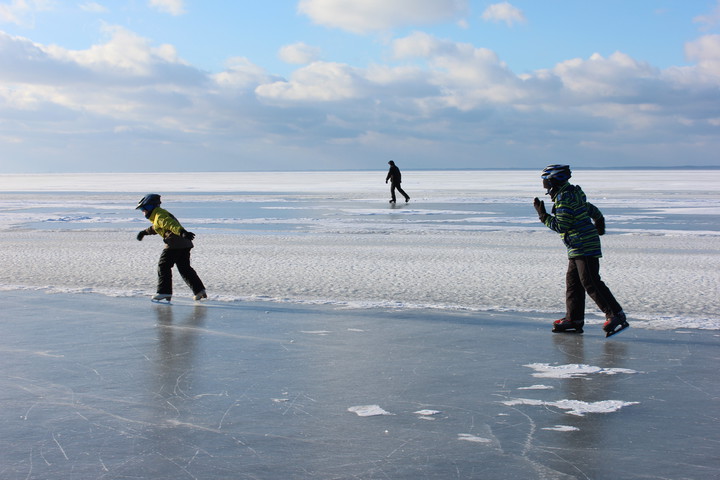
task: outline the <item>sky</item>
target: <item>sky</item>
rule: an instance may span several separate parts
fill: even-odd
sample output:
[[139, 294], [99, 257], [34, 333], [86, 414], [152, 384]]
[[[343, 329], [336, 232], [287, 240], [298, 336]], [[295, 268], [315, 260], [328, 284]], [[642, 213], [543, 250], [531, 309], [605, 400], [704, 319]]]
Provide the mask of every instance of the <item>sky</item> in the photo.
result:
[[0, 173], [333, 170], [383, 170], [391, 158], [403, 169], [540, 168], [551, 163], [567, 163], [575, 167], [720, 166], [720, 0], [521, 0], [503, 1], [465, 0], [145, 0], [0, 0]]

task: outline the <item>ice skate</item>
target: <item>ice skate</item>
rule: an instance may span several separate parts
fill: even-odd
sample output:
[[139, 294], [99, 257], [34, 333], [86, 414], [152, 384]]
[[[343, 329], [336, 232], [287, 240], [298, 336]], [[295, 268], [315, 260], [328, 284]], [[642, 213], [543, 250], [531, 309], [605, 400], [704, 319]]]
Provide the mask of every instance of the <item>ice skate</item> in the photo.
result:
[[194, 295], [193, 299], [196, 301], [199, 301], [203, 299], [207, 299], [207, 294], [205, 290], [203, 290]]
[[158, 293], [154, 295], [153, 294], [152, 300], [153, 302], [160, 303], [163, 301], [167, 301], [169, 304], [171, 300], [171, 294], [166, 294]]
[[609, 316], [603, 326], [603, 329], [606, 333], [606, 338], [616, 334], [629, 327], [629, 324], [626, 319], [624, 312], [620, 311], [620, 312], [610, 317]]
[[583, 333], [584, 320], [579, 321], [567, 320], [566, 318], [562, 318], [553, 322], [553, 327], [552, 332], [557, 333]]

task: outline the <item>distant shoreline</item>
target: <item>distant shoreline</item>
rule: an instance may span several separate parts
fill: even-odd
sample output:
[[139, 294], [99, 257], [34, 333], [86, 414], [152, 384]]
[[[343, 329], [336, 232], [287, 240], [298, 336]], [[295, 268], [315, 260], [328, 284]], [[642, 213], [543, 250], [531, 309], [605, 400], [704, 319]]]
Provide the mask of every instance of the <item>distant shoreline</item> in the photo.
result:
[[[206, 173], [210, 174], [225, 173], [335, 173], [358, 172], [371, 172], [384, 171], [384, 168], [374, 168], [370, 169], [338, 169], [334, 170], [322, 169], [313, 169], [293, 170], [285, 169], [263, 170], [209, 170], [205, 171], [189, 170], [182, 170], [169, 172], [165, 171], [120, 171], [102, 172], [80, 171], [56, 172], [0, 172], [0, 175], [15, 176], [31, 175], [35, 176], [48, 175], [90, 175], [141, 174], [162, 174], [166, 173], [179, 174], [185, 174]], [[720, 170], [720, 165], [714, 166], [699, 166], [695, 165], [685, 166], [604, 166], [596, 167], [582, 166], [574, 167], [570, 166], [574, 170], [594, 170], [598, 171], [607, 170], [642, 171], [675, 170], [679, 171], [686, 170]], [[405, 167], [402, 171], [413, 172], [437, 172], [484, 171], [538, 171], [544, 167], [533, 167], [469, 168], [419, 168]]]

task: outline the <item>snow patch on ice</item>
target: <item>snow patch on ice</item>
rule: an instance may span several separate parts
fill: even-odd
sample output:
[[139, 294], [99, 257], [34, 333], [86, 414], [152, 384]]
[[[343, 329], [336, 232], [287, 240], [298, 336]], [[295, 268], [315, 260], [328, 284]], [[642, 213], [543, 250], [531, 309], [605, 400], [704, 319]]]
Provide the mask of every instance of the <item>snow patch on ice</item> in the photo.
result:
[[428, 409], [425, 409], [414, 412], [414, 413], [421, 416], [430, 416], [437, 415], [441, 413], [441, 411]]
[[622, 373], [625, 374], [634, 374], [639, 372], [631, 369], [619, 368], [605, 368], [583, 364], [570, 364], [553, 366], [546, 363], [534, 363], [525, 365], [537, 371], [531, 375], [540, 378], [557, 378], [559, 379], [585, 377], [592, 374], [613, 375]]
[[618, 400], [607, 400], [595, 402], [587, 402], [576, 400], [565, 399], [553, 402], [544, 401], [535, 399], [519, 398], [501, 402], [505, 405], [510, 406], [522, 405], [541, 406], [549, 406], [567, 410], [567, 413], [576, 416], [583, 416], [589, 413], [610, 413], [615, 412], [624, 407], [639, 404], [639, 402], [629, 402]]
[[462, 441], [466, 441], [476, 443], [490, 443], [493, 441], [490, 439], [476, 436], [471, 434], [461, 433], [462, 434], [458, 434], [458, 440]]
[[553, 427], [546, 427], [542, 428], [542, 430], [555, 431], [564, 432], [579, 431], [580, 429], [576, 427], [565, 425], [556, 425]]
[[377, 416], [388, 415], [395, 415], [389, 412], [388, 412], [377, 405], [363, 405], [359, 406], [354, 406], [347, 408], [348, 411], [356, 414], [361, 417]]
[[554, 389], [554, 387], [545, 385], [530, 385], [532, 386], [522, 387], [518, 387], [518, 390], [545, 390]]

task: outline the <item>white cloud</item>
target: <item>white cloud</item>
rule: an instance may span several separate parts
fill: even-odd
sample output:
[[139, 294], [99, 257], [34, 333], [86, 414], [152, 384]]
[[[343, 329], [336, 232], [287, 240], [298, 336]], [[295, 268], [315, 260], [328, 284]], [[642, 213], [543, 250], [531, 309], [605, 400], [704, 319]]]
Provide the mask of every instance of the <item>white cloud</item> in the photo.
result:
[[483, 48], [477, 48], [470, 44], [441, 40], [424, 33], [415, 33], [409, 36], [395, 41], [393, 46], [395, 57], [399, 59], [418, 57], [426, 60], [432, 69], [433, 74], [427, 78], [444, 92], [443, 100], [447, 105], [463, 110], [470, 110], [485, 102], [507, 102], [525, 96], [519, 79], [498, 57], [493, 51]]
[[40, 11], [46, 11], [52, 9], [52, 0], [13, 0], [9, 3], [0, 3], [0, 22], [3, 22], [26, 26], [31, 26], [34, 21], [34, 13]]
[[220, 88], [241, 89], [248, 89], [252, 90], [259, 85], [272, 82], [279, 79], [270, 75], [263, 69], [244, 57], [236, 57], [226, 61], [226, 70], [220, 73], [212, 75], [212, 78]]
[[697, 63], [699, 69], [703, 74], [715, 77], [715, 81], [720, 85], [720, 35], [706, 35], [693, 42], [690, 42], [685, 45], [685, 52], [688, 59]]
[[622, 52], [616, 52], [607, 58], [595, 53], [588, 60], [578, 59], [568, 60], [555, 66], [552, 71], [561, 82], [567, 92], [581, 97], [586, 101], [590, 99], [610, 98], [615, 99], [642, 95], [642, 90], [647, 87], [648, 83], [660, 78], [660, 71], [646, 63], [637, 61]]
[[507, 2], [501, 2], [503, 3], [493, 4], [487, 7], [483, 13], [482, 18], [487, 21], [500, 22], [505, 22], [508, 26], [512, 26], [515, 23], [525, 23], [526, 19], [522, 11], [516, 7]]
[[290, 82], [280, 81], [260, 86], [255, 90], [259, 96], [268, 100], [317, 101], [333, 101], [353, 99], [362, 97], [365, 83], [363, 71], [343, 64], [328, 62], [316, 62], [312, 64], [294, 72]]
[[310, 17], [315, 23], [356, 33], [390, 30], [397, 27], [438, 23], [461, 18], [468, 10], [468, 0], [364, 0], [360, 1], [346, 0], [301, 0], [298, 6], [298, 11]]
[[45, 50], [58, 60], [72, 62], [81, 67], [104, 74], [138, 76], [147, 76], [162, 75], [163, 68], [172, 65], [184, 65], [183, 61], [178, 57], [174, 47], [168, 44], [153, 48], [148, 40], [122, 27], [116, 26], [106, 26], [105, 31], [111, 36], [107, 43], [93, 46], [86, 50], [68, 50], [55, 46], [48, 46]]
[[80, 5], [81, 10], [93, 13], [103, 13], [108, 12], [108, 9], [102, 5], [95, 2], [87, 2]]
[[185, 13], [184, 2], [183, 0], [149, 0], [149, 5], [154, 8], [164, 13], [168, 13], [175, 16], [181, 15]]
[[309, 64], [319, 59], [321, 52], [319, 48], [310, 46], [302, 42], [299, 42], [294, 44], [283, 46], [279, 52], [279, 58], [286, 63], [295, 64]]
[[695, 23], [699, 23], [703, 25], [702, 29], [706, 30], [710, 29], [720, 24], [720, 0], [718, 0], [716, 6], [709, 14], [696, 16], [693, 20]]

